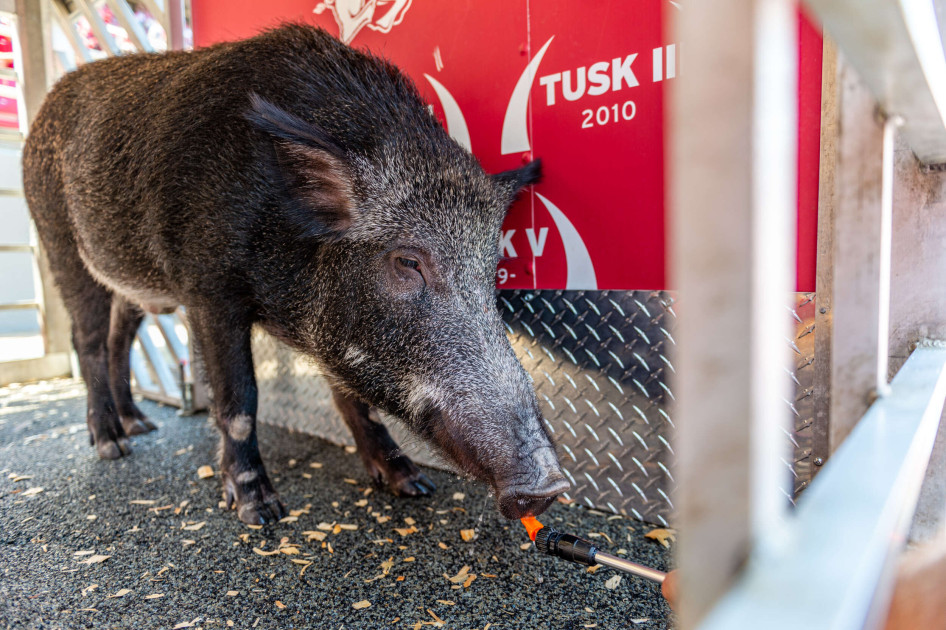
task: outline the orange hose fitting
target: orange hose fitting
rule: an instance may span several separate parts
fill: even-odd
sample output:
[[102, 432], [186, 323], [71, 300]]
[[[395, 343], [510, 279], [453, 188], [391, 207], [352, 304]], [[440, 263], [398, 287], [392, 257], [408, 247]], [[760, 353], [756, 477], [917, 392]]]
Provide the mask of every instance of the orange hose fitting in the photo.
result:
[[531, 540], [534, 542], [537, 532], [544, 527], [536, 518], [529, 516], [521, 519], [521, 521], [525, 527]]

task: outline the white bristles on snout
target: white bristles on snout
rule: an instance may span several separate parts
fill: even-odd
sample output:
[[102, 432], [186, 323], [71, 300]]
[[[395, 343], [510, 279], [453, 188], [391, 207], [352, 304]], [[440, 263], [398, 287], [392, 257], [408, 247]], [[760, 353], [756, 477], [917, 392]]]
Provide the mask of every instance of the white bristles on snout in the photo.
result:
[[431, 408], [435, 409], [444, 408], [448, 402], [447, 393], [440, 387], [428, 380], [418, 375], [409, 375], [404, 384], [405, 398], [405, 406], [411, 415], [418, 417]]

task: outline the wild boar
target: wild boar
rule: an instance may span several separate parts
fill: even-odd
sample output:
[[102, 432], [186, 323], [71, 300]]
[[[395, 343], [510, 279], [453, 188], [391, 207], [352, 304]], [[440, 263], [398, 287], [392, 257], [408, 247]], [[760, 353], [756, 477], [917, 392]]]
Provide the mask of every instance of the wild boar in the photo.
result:
[[24, 185], [30, 209], [73, 322], [73, 338], [88, 391], [88, 427], [99, 456], [110, 460], [130, 453], [127, 437], [155, 428], [131, 400], [128, 353], [143, 313], [183, 305], [205, 365], [222, 442], [220, 467], [226, 501], [247, 524], [279, 520], [286, 512], [267, 475], [256, 440], [257, 391], [250, 345], [251, 326], [256, 324], [315, 360], [327, 376], [337, 407], [352, 432], [370, 477], [399, 495], [425, 495], [435, 487], [397, 447], [372, 408], [395, 415], [466, 474], [491, 485], [502, 513], [509, 518], [541, 513], [567, 485], [543, 422], [530, 380], [511, 349], [496, 307], [494, 290], [501, 222], [518, 192], [540, 178], [540, 163], [488, 176], [476, 159], [448, 136], [408, 78], [389, 62], [346, 46], [318, 28], [290, 24], [246, 40], [185, 52], [124, 56], [91, 63], [64, 77], [51, 91], [34, 122], [24, 150]]

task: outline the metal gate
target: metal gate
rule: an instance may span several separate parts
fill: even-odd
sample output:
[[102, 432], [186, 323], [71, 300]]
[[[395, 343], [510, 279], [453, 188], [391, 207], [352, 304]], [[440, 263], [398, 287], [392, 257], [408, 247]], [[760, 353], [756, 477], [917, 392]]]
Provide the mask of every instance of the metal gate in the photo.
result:
[[[0, 199], [5, 213], [11, 201], [18, 204], [18, 217], [30, 233], [28, 216], [22, 195], [19, 156], [28, 117], [35, 115], [46, 90], [58, 76], [90, 61], [108, 56], [139, 52], [151, 52], [189, 47], [191, 39], [187, 16], [189, 8], [185, 0], [29, 0], [17, 6], [21, 14], [4, 17], [2, 24], [15, 23], [13, 70], [0, 65], [1, 97], [5, 96], [13, 81], [19, 107], [19, 130], [6, 131], [0, 128], [0, 166]], [[134, 390], [147, 397], [179, 407], [186, 413], [207, 407], [205, 389], [196, 373], [183, 312], [180, 308], [175, 314], [145, 317], [131, 351], [131, 360]], [[4, 364], [0, 380], [8, 382], [69, 374], [68, 320], [49, 280], [35, 283], [53, 293], [0, 304], [0, 311], [38, 309], [42, 326], [45, 355], [16, 365]], [[39, 254], [35, 237], [20, 234], [17, 242], [0, 242], [0, 255]], [[44, 298], [53, 297], [53, 335], [48, 334]], [[44, 270], [40, 256], [38, 268], [34, 274], [38, 279]], [[24, 52], [19, 55], [21, 38]], [[24, 85], [29, 95], [23, 98]]]

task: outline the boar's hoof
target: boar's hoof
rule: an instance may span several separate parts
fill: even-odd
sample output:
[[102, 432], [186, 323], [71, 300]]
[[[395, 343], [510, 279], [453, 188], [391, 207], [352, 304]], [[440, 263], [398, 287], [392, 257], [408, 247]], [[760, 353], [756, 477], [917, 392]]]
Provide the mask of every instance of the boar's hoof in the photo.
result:
[[[244, 483], [237, 483], [230, 474], [224, 474], [224, 497], [228, 509], [236, 509], [238, 517], [242, 522], [253, 525], [260, 525], [275, 522], [288, 515], [287, 510], [279, 498], [278, 494], [265, 476], [265, 471], [259, 476], [252, 481]], [[249, 473], [242, 473], [236, 477], [249, 476]]]
[[143, 434], [157, 429], [157, 426], [145, 417], [135, 418], [131, 418], [121, 417], [121, 423], [125, 432], [128, 436]]
[[116, 440], [101, 440], [95, 443], [95, 447], [98, 454], [101, 459], [106, 459], [113, 460], [132, 453], [127, 438], [123, 437]]
[[374, 478], [377, 485], [382, 486], [386, 484], [396, 496], [427, 496], [436, 490], [436, 485], [423, 473], [417, 467], [407, 456], [398, 456], [389, 460], [384, 461], [382, 466], [375, 464], [376, 471]]
[[389, 484], [396, 496], [425, 496], [430, 494], [436, 490], [436, 486], [425, 474], [418, 472], [416, 477], [404, 478]]
[[281, 501], [276, 497], [271, 497], [266, 500], [252, 503], [244, 503], [237, 508], [238, 518], [243, 522], [248, 524], [261, 525], [276, 522], [286, 516], [287, 512]]

